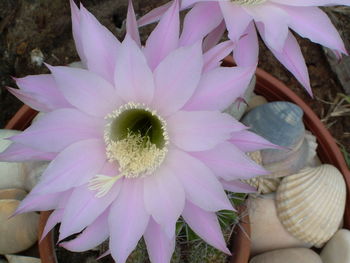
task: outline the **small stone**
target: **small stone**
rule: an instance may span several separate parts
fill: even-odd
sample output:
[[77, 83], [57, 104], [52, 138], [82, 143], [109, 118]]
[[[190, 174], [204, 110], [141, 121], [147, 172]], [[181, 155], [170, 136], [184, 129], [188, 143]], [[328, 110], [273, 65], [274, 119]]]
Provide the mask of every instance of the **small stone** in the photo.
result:
[[[256, 256], [249, 261], [249, 263], [305, 263], [322, 263], [320, 256], [310, 249], [302, 248], [290, 248], [286, 249], [283, 249], [266, 252], [266, 253]], [[331, 263], [340, 263], [335, 261]]]
[[247, 111], [253, 110], [252, 109], [264, 104], [268, 103], [268, 102], [265, 97], [258, 95], [254, 96], [250, 99], [250, 100], [248, 104], [248, 106]]
[[22, 164], [23, 171], [25, 175], [24, 189], [30, 192], [39, 181], [41, 177], [41, 176], [46, 169], [49, 164], [49, 162], [45, 161], [38, 161], [34, 162], [27, 162]]
[[14, 255], [5, 255], [9, 263], [41, 263], [41, 260], [38, 258], [24, 256]]
[[38, 225], [39, 215], [33, 212], [21, 214], [11, 217], [19, 205], [20, 201], [11, 199], [1, 200], [0, 201], [0, 254], [11, 254], [26, 250], [34, 244], [36, 243], [38, 235]]
[[[22, 164], [13, 162], [0, 162], [0, 189], [15, 188], [23, 188], [24, 182], [24, 176], [22, 168]], [[11, 141], [5, 139], [11, 136], [15, 135], [19, 133], [19, 131], [2, 129], [0, 131], [0, 153], [4, 151], [11, 143]]]
[[4, 189], [0, 190], [0, 200], [3, 199], [12, 199], [19, 200], [19, 201], [24, 199], [24, 198], [27, 194], [27, 192], [21, 189], [13, 188], [9, 188], [11, 189]]
[[322, 251], [321, 253], [321, 257], [323, 261], [323, 263], [349, 263], [350, 261], [350, 231], [345, 229], [341, 229], [336, 232], [336, 233], [325, 246]]
[[252, 196], [249, 197], [248, 202], [248, 207], [251, 229], [251, 254], [254, 255], [273, 250], [278, 249], [294, 247], [310, 247], [312, 246], [297, 239], [287, 232], [277, 217], [274, 194], [270, 194], [268, 195], [262, 195], [256, 198]]
[[30, 54], [31, 60], [31, 62], [37, 66], [41, 66], [43, 64], [44, 60], [44, 56], [41, 50], [37, 48], [35, 49], [33, 49]]

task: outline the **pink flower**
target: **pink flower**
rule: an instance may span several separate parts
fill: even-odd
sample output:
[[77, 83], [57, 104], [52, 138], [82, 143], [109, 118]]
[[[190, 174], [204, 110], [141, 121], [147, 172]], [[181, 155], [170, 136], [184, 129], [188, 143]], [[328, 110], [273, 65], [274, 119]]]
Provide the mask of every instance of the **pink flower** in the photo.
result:
[[211, 245], [229, 254], [215, 212], [223, 209], [234, 210], [223, 189], [246, 192], [252, 189], [236, 180], [266, 174], [265, 170], [250, 160], [244, 153], [273, 146], [265, 140], [248, 131], [246, 127], [222, 111], [244, 92], [255, 70], [255, 66], [246, 67], [220, 68], [220, 60], [230, 52], [231, 42], [227, 41], [210, 49], [203, 54], [201, 40], [189, 45], [181, 45], [179, 39], [179, 27], [178, 0], [173, 3], [150, 36], [144, 48], [141, 46], [132, 5], [129, 5], [127, 24], [128, 33], [122, 44], [81, 5], [80, 9], [71, 1], [74, 40], [85, 69], [48, 65], [52, 74], [31, 76], [15, 80], [20, 89], [9, 89], [13, 94], [33, 108], [46, 114], [22, 133], [10, 138], [14, 143], [0, 156], [1, 160], [13, 161], [32, 160], [52, 160], [39, 183], [21, 204], [17, 212], [54, 210], [47, 223], [43, 236], [61, 221], [59, 240], [82, 231], [75, 239], [60, 244], [71, 251], [83, 251], [93, 248], [109, 238], [110, 253], [118, 263], [123, 263], [143, 235], [146, 242], [151, 261], [157, 263], [169, 262], [174, 249], [175, 239], [175, 223], [181, 215], [194, 231]]
[[[316, 6], [337, 5], [350, 5], [350, 0], [214, 0], [210, 1], [196, 0], [183, 0], [180, 8], [184, 9], [194, 6], [186, 17], [187, 23], [193, 27], [197, 27], [197, 34], [190, 37], [194, 42], [197, 38], [201, 38], [212, 31], [209, 42], [216, 43], [224, 32], [225, 27], [224, 22], [229, 33], [229, 37], [236, 45], [234, 52], [234, 56], [238, 65], [256, 64], [258, 57], [258, 39], [256, 33], [256, 27], [266, 45], [280, 62], [290, 71], [307, 90], [312, 95], [307, 68], [299, 46], [295, 38], [288, 28], [296, 32], [303, 37], [309, 38], [312, 41], [334, 50], [334, 51], [340, 59], [342, 53], [348, 54], [338, 33], [325, 13]], [[163, 13], [170, 4], [165, 5], [152, 11], [144, 17], [138, 22], [142, 25], [153, 21]], [[182, 40], [187, 42], [190, 35], [186, 34]], [[189, 32], [193, 30], [188, 29]]]

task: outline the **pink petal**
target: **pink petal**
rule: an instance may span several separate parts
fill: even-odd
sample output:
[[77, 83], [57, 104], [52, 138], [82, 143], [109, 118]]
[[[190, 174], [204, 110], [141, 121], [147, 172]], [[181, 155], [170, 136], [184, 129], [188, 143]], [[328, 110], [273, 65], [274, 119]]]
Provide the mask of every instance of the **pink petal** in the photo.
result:
[[124, 40], [121, 46], [118, 59], [116, 63], [115, 72], [115, 79], [116, 87], [118, 94], [122, 97], [125, 102], [135, 102], [149, 104], [153, 98], [154, 88], [153, 76], [144, 56], [140, 49], [132, 38], [128, 34]]
[[205, 36], [216, 28], [221, 22], [223, 18], [221, 12], [220, 8], [216, 2], [207, 2], [203, 3], [198, 3], [189, 11], [185, 17], [184, 21], [183, 30], [180, 39], [180, 45], [183, 46], [195, 44], [198, 40], [202, 40]]
[[281, 149], [281, 147], [276, 145], [272, 143], [260, 136], [252, 132], [248, 131], [239, 131], [233, 133], [230, 142], [234, 144], [237, 148], [244, 152], [252, 152], [257, 151], [263, 149]]
[[205, 211], [194, 205], [190, 202], [186, 202], [186, 205], [182, 215], [187, 224], [191, 227], [191, 229], [195, 232], [206, 242], [216, 248], [229, 255], [232, 255], [228, 249], [220, 227], [219, 222], [215, 213]]
[[[306, 64], [297, 41], [291, 32], [289, 32], [285, 45], [282, 52], [275, 51], [272, 47], [269, 47], [271, 51], [278, 60], [291, 72], [304, 87], [312, 97], [312, 92], [310, 84], [309, 76]], [[257, 25], [259, 31], [263, 31], [262, 27], [259, 25]]]
[[231, 1], [229, 0], [182, 0], [181, 4], [181, 8], [183, 9], [187, 8], [196, 3], [206, 2], [213, 1], [217, 2], [224, 1]]
[[222, 184], [225, 190], [230, 191], [236, 193], [256, 193], [256, 189], [248, 184], [242, 182], [238, 180], [228, 181], [221, 179], [220, 181]]
[[57, 152], [61, 151], [68, 146], [80, 140], [95, 138], [103, 138], [103, 133], [105, 121], [85, 114], [75, 109], [61, 109], [46, 114], [23, 132], [10, 138], [13, 141], [33, 148], [40, 151], [51, 152]]
[[169, 169], [169, 168], [165, 162], [156, 172], [155, 175], [144, 178], [144, 195], [145, 209], [163, 229], [169, 237], [173, 237], [175, 234], [175, 224], [182, 212], [185, 202], [185, 193], [183, 187], [177, 178], [177, 171]]
[[72, 25], [72, 31], [76, 49], [78, 53], [83, 65], [86, 66], [86, 57], [84, 53], [83, 43], [82, 42], [81, 35], [80, 16], [80, 11], [78, 7], [76, 5], [74, 1], [75, 0], [70, 0], [71, 13]]
[[253, 177], [259, 175], [264, 175], [269, 174], [265, 169], [254, 162], [247, 156], [231, 143], [226, 142], [217, 146], [213, 149], [207, 151], [201, 152], [195, 152], [191, 154], [199, 159], [209, 167], [213, 171], [215, 175], [229, 181], [233, 180]]
[[231, 105], [237, 98], [242, 96], [247, 88], [252, 78], [256, 68], [254, 65], [250, 67], [220, 67], [209, 72], [203, 75], [197, 88], [194, 94], [184, 108], [187, 110], [218, 110], [222, 111]]
[[337, 50], [345, 54], [347, 53], [345, 49], [344, 44], [336, 29], [333, 25], [331, 21], [325, 13], [320, 9], [316, 7], [294, 7], [280, 6], [290, 17], [291, 15], [290, 28], [292, 29], [300, 35], [307, 38], [316, 43], [320, 44], [329, 48]]
[[46, 211], [56, 209], [61, 207], [58, 205], [68, 199], [71, 194], [71, 190], [68, 191], [56, 193], [42, 194], [35, 194], [32, 192], [28, 195], [26, 197], [20, 204], [16, 211], [16, 214], [35, 211]]
[[58, 154], [49, 152], [45, 152], [38, 150], [33, 149], [24, 145], [17, 143], [12, 143], [9, 147], [5, 148], [7, 149], [1, 153], [0, 154], [0, 161], [13, 162], [37, 161], [49, 161], [53, 160], [56, 156]]
[[186, 151], [202, 151], [210, 149], [230, 138], [230, 132], [238, 131], [246, 128], [245, 126], [237, 121], [228, 114], [217, 111], [193, 111], [189, 112], [185, 111], [180, 111], [168, 118], [167, 122], [170, 141], [180, 148]]
[[170, 7], [164, 14], [156, 28], [153, 31], [148, 38], [144, 51], [145, 56], [152, 71], [156, 68], [161, 61], [170, 53], [177, 48], [178, 44], [180, 26], [179, 28], [179, 0], [174, 0], [173, 4]]
[[47, 235], [62, 219], [63, 214], [64, 210], [65, 209], [57, 209], [52, 212], [47, 221], [45, 227], [41, 236], [40, 243]]
[[202, 58], [201, 43], [199, 42], [194, 45], [180, 48], [174, 51], [161, 62], [155, 70], [154, 74], [156, 87], [155, 92], [154, 99], [152, 103], [153, 107], [164, 116], [167, 116], [179, 110], [188, 100], [191, 97], [197, 86], [201, 75], [203, 64]]
[[58, 89], [56, 84], [52, 75], [47, 74], [38, 75], [28, 76], [23, 78], [19, 78], [15, 79], [17, 84], [20, 90], [9, 88], [10, 92], [32, 108], [42, 112], [46, 112], [54, 110], [59, 108], [63, 108], [72, 107], [67, 101]]
[[88, 140], [80, 141], [71, 145], [61, 152], [50, 164], [43, 174], [40, 182], [36, 185], [32, 191], [32, 193], [39, 193], [43, 194], [64, 191], [73, 187], [82, 185], [88, 182], [93, 176], [97, 175], [106, 161], [105, 148], [103, 140], [93, 139]]
[[248, 66], [256, 66], [258, 62], [259, 48], [257, 33], [253, 22], [251, 22], [248, 27], [243, 36], [238, 41], [233, 53], [235, 62], [239, 66], [247, 67]]
[[173, 1], [171, 1], [167, 3], [150, 11], [150, 12], [145, 15], [138, 20], [138, 24], [140, 27], [149, 24], [153, 23], [159, 20], [162, 15], [166, 12], [173, 3]]
[[109, 210], [107, 210], [102, 214], [79, 235], [74, 239], [67, 242], [63, 242], [59, 245], [71, 251], [78, 252], [83, 252], [95, 248], [108, 238], [109, 234], [108, 221], [108, 216]]
[[348, 0], [292, 0], [294, 1], [288, 0], [270, 0], [270, 1], [281, 4], [293, 6], [322, 6], [341, 5], [345, 5], [349, 6], [350, 5], [350, 1]]
[[67, 237], [73, 234], [82, 231], [86, 227], [95, 221], [97, 217], [103, 213], [107, 208], [117, 197], [119, 193], [121, 186], [121, 179], [119, 182], [115, 183], [113, 187], [105, 196], [101, 197], [96, 197], [96, 192], [88, 189], [88, 184], [83, 185], [79, 187], [75, 188], [69, 200], [65, 210], [60, 229], [60, 235], [59, 240], [62, 240]]
[[227, 29], [229, 33], [229, 37], [233, 42], [237, 42], [241, 37], [250, 23], [253, 19], [245, 10], [245, 9], [228, 1], [221, 1], [220, 3], [220, 7], [221, 9], [226, 23]]
[[161, 263], [170, 262], [173, 252], [175, 248], [175, 235], [170, 239], [164, 232], [160, 224], [158, 224], [151, 218], [147, 227], [144, 237], [146, 243], [149, 256], [151, 263]]
[[146, 229], [149, 221], [150, 216], [147, 213], [144, 206], [143, 179], [137, 178], [139, 179], [125, 179], [122, 188], [117, 200], [112, 204], [108, 221], [110, 232], [110, 248], [113, 258], [119, 263], [125, 263], [128, 256], [136, 246]]
[[205, 53], [204, 52], [203, 58], [204, 62], [203, 73], [205, 73], [211, 70], [220, 66], [222, 59], [223, 59], [231, 53], [234, 47], [234, 45], [232, 41], [228, 40], [221, 43], [215, 46], [209, 50]]
[[66, 98], [72, 105], [85, 112], [93, 116], [104, 117], [109, 113], [117, 108], [121, 105], [121, 101], [112, 85], [95, 73], [82, 69], [60, 66], [56, 67], [48, 66], [53, 75], [58, 86]]
[[210, 170], [200, 161], [188, 154], [180, 150], [173, 149], [169, 154], [169, 167], [176, 172], [178, 178], [181, 182], [185, 190], [187, 200], [189, 200], [196, 205], [207, 211], [217, 211], [225, 209], [230, 210], [234, 210], [226, 195], [222, 186]]
[[97, 19], [81, 5], [80, 14], [80, 34], [81, 40], [86, 58], [87, 67], [89, 70], [98, 74], [111, 83], [113, 83], [114, 78], [114, 74], [115, 64], [117, 60], [117, 55], [120, 43], [117, 39], [109, 30], [99, 23]]
[[127, 17], [126, 24], [126, 30], [128, 34], [138, 45], [139, 46], [141, 46], [140, 37], [137, 23], [134, 8], [132, 2], [132, 0], [129, 0]]
[[254, 17], [254, 22], [261, 22], [264, 26], [264, 31], [263, 35], [264, 41], [267, 45], [280, 52], [283, 48], [288, 35], [288, 26], [290, 22], [290, 18], [286, 12], [282, 9], [275, 5], [267, 3], [263, 3], [265, 4], [255, 6], [251, 6], [246, 9], [249, 14]]
[[204, 39], [203, 44], [203, 51], [206, 52], [210, 49], [214, 47], [221, 39], [226, 29], [226, 26], [224, 21], [222, 21], [212, 32], [208, 34], [208, 36]]

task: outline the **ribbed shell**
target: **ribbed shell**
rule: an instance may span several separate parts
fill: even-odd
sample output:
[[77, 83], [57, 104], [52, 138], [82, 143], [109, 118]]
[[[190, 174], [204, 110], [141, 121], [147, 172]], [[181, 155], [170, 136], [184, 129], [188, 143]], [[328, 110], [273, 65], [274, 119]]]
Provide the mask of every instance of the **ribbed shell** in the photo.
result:
[[302, 170], [297, 174], [285, 177], [277, 190], [276, 201], [277, 213], [281, 222], [290, 233], [297, 238], [305, 242], [310, 243], [317, 247], [321, 246], [330, 239], [339, 227], [343, 216], [345, 207], [346, 189], [345, 183], [342, 174], [334, 166], [325, 164], [314, 168], [306, 168]]
[[262, 176], [257, 176], [259, 177], [252, 178], [244, 181], [250, 185], [256, 188], [258, 193], [261, 194], [268, 194], [276, 191], [280, 183], [280, 178], [266, 178]]

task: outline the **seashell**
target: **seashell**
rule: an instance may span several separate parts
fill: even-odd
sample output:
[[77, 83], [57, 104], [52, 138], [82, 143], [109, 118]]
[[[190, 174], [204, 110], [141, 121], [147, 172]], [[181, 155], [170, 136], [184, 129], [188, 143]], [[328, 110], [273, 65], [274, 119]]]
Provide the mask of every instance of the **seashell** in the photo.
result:
[[247, 125], [250, 126], [253, 131], [275, 144], [286, 147], [286, 149], [269, 149], [261, 150], [262, 160], [262, 164], [267, 170], [272, 171], [270, 175], [265, 177], [281, 177], [295, 173], [306, 166], [307, 162], [313, 158], [316, 154], [317, 145], [316, 140], [311, 134], [307, 134], [302, 120], [303, 112], [297, 105], [287, 102], [272, 102], [256, 107], [245, 116], [242, 122]]
[[346, 189], [345, 183], [342, 174], [332, 165], [325, 164], [315, 168], [305, 168], [296, 174], [285, 177], [282, 181], [277, 191], [276, 202], [277, 213], [281, 222], [288, 232], [299, 239], [314, 245], [319, 248], [332, 237], [339, 227], [343, 216], [345, 207]]
[[[24, 175], [22, 169], [22, 164], [18, 163], [8, 162], [0, 162], [0, 189], [13, 188], [23, 188], [24, 182]], [[4, 130], [0, 130], [0, 152], [4, 151], [11, 143], [9, 140], [3, 139], [14, 135], [15, 135], [19, 133], [19, 131], [12, 130], [8, 130], [2, 129]]]
[[254, 75], [250, 83], [243, 96], [244, 101], [238, 99], [224, 111], [229, 114], [235, 118], [235, 119], [240, 120], [243, 115], [247, 109], [248, 105], [247, 106], [247, 102], [249, 102], [255, 88], [256, 82], [256, 76]]
[[268, 103], [268, 102], [265, 97], [259, 95], [255, 95], [253, 96], [252, 96], [248, 104], [247, 111], [250, 111], [255, 108], [261, 105]]
[[9, 189], [4, 189], [0, 190], [0, 200], [3, 199], [13, 199], [18, 200], [20, 201], [24, 199], [27, 194], [27, 192], [21, 189], [11, 188]]
[[23, 163], [22, 168], [25, 175], [24, 189], [30, 192], [39, 181], [41, 177], [41, 176], [46, 169], [49, 164], [49, 162], [45, 161], [39, 161], [35, 162], [29, 162]]
[[281, 146], [290, 147], [299, 143], [304, 136], [305, 132], [305, 128], [302, 121], [303, 113], [302, 109], [292, 103], [280, 101], [273, 102], [262, 105], [255, 108], [246, 114], [242, 121], [246, 125], [250, 127], [252, 131], [265, 138], [273, 143]]
[[316, 139], [313, 135], [305, 133], [304, 139], [297, 145], [293, 149], [289, 150], [263, 150], [261, 151], [263, 167], [272, 173], [266, 176], [270, 178], [279, 177], [290, 175], [296, 173], [306, 166], [312, 166], [313, 160], [315, 164], [316, 150], [317, 146]]
[[256, 151], [254, 152], [247, 152], [246, 154], [255, 162], [260, 165], [262, 164], [262, 158], [261, 153], [260, 151]]
[[250, 185], [256, 188], [258, 193], [261, 194], [268, 194], [276, 191], [280, 183], [280, 179], [278, 178], [265, 178], [261, 176], [257, 176], [259, 177], [252, 178], [244, 181]]
[[20, 201], [16, 200], [6, 199], [8, 200], [0, 200], [0, 254], [10, 254], [19, 252], [27, 249], [36, 243], [38, 234], [38, 225], [39, 215], [33, 212], [29, 213], [22, 214], [11, 217], [19, 205]]
[[[276, 191], [278, 186], [280, 182], [280, 178], [266, 178], [263, 176], [260, 176], [246, 180], [241, 180], [244, 182], [256, 188], [259, 195], [260, 194], [266, 194], [271, 193]], [[259, 164], [262, 164], [262, 159], [260, 151], [257, 151], [253, 152], [248, 152], [247, 155], [255, 162]]]
[[276, 214], [275, 194], [269, 194], [267, 195], [260, 195], [257, 197], [250, 195], [247, 201], [247, 206], [249, 215], [251, 232], [250, 238], [251, 244], [251, 254], [252, 256], [269, 251], [279, 249], [293, 247], [311, 247], [312, 245], [304, 242], [296, 238], [292, 235], [284, 228]]
[[9, 263], [41, 263], [41, 260], [38, 258], [24, 256], [14, 255], [5, 255], [5, 256]]

